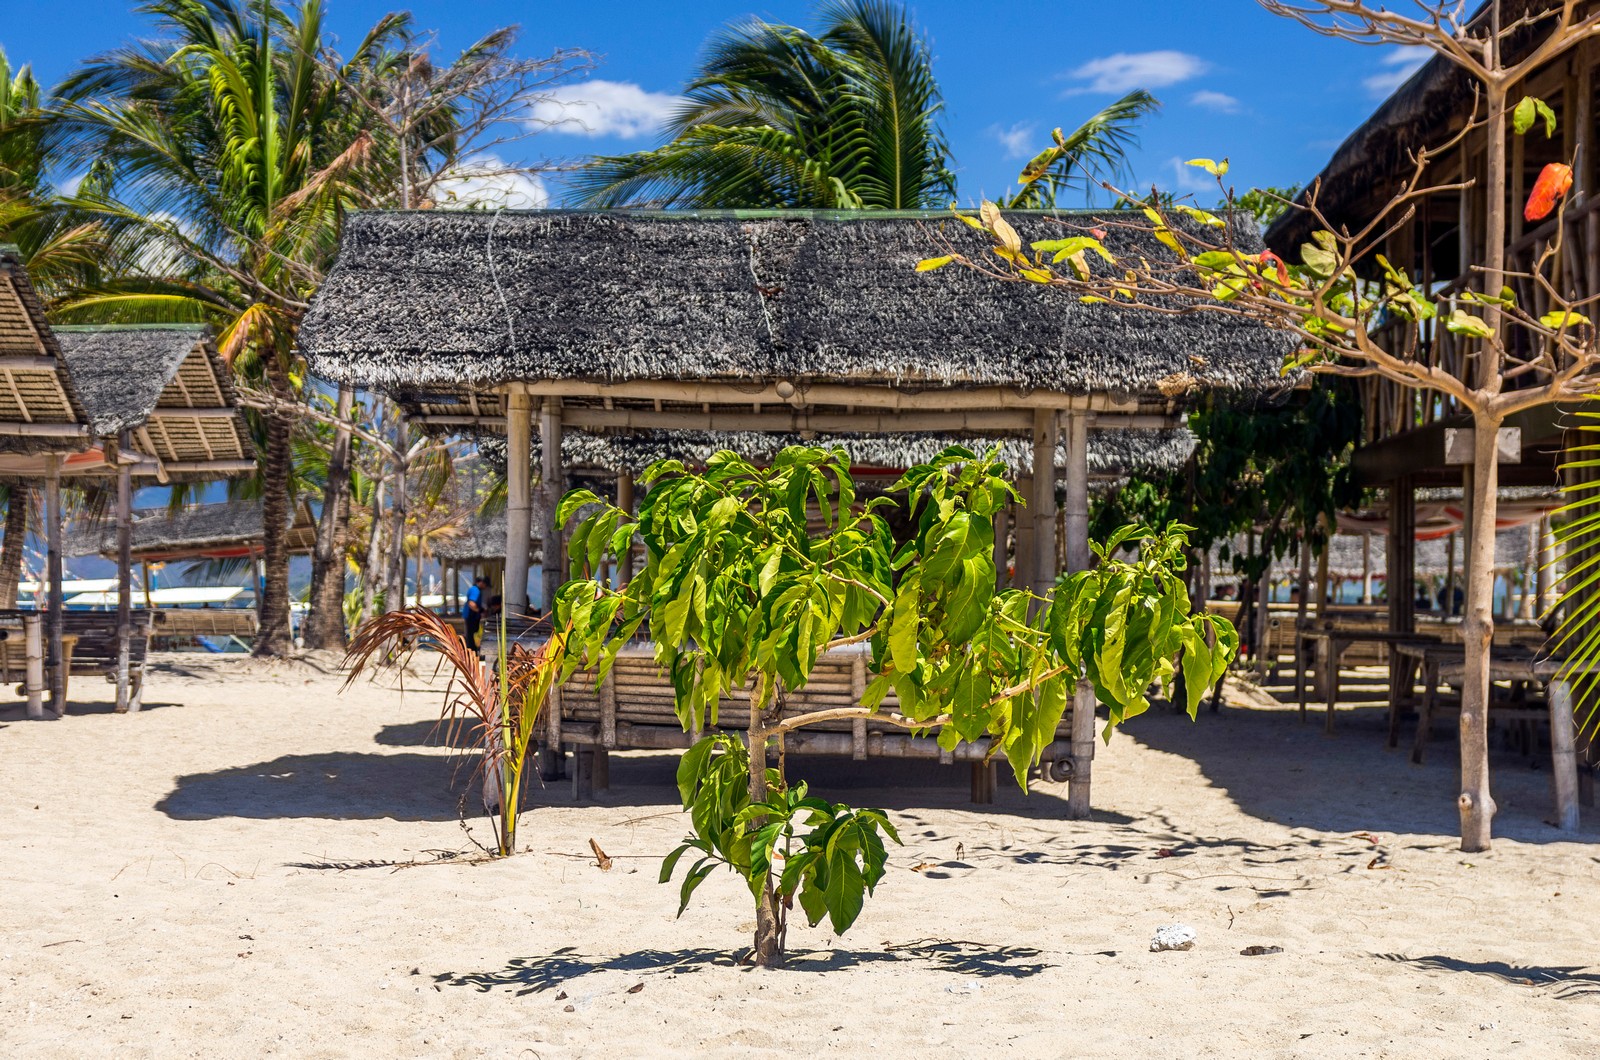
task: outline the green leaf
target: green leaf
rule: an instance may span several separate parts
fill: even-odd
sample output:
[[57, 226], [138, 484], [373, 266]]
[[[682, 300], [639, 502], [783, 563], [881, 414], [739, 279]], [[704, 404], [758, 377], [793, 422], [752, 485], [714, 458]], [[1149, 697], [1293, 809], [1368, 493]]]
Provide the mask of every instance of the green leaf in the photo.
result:
[[915, 269], [918, 273], [933, 271], [944, 267], [956, 260], [956, 255], [945, 255], [921, 260], [916, 264]]
[[1458, 309], [1453, 311], [1446, 324], [1447, 330], [1454, 333], [1482, 339], [1487, 339], [1492, 337], [1494, 333], [1492, 328], [1482, 319]]
[[1545, 314], [1539, 318], [1541, 324], [1548, 328], [1557, 330], [1581, 325], [1587, 326], [1592, 323], [1587, 316], [1572, 311], [1556, 310]]
[[1524, 135], [1531, 127], [1536, 117], [1535, 103], [1533, 97], [1525, 96], [1518, 102], [1513, 111], [1513, 130], [1518, 135]]

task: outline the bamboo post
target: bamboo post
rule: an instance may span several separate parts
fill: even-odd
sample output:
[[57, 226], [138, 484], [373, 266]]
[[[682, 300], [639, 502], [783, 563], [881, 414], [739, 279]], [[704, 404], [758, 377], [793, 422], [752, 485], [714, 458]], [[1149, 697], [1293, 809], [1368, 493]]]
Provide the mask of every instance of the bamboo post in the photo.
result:
[[1457, 536], [1456, 532], [1451, 532], [1447, 539], [1446, 562], [1443, 609], [1446, 619], [1454, 613], [1454, 597], [1456, 582], [1455, 576]]
[[564, 579], [565, 558], [561, 528], [557, 519], [557, 508], [565, 488], [565, 474], [562, 458], [562, 441], [563, 429], [561, 400], [556, 397], [546, 397], [541, 408], [540, 427], [542, 451], [541, 498], [543, 503], [541, 604], [547, 614], [552, 614], [557, 593]]
[[1363, 562], [1361, 604], [1370, 605], [1374, 602], [1372, 588], [1371, 542], [1372, 536], [1370, 531], [1363, 533], [1362, 542]]
[[[1092, 564], [1088, 538], [1088, 469], [1087, 450], [1088, 418], [1083, 413], [1070, 413], [1066, 415], [1065, 524], [1066, 564], [1071, 572], [1089, 569]], [[1091, 812], [1092, 764], [1095, 752], [1096, 697], [1088, 681], [1078, 681], [1074, 695], [1071, 726], [1072, 768], [1068, 781], [1067, 816], [1072, 819], [1087, 819]]]
[[[1025, 508], [1018, 506], [1015, 511], [1014, 526], [1015, 546], [1012, 585], [1020, 589], [1031, 589], [1033, 582], [1032, 566], [1035, 554], [1033, 529], [1034, 521]], [[1018, 493], [1031, 505], [1033, 493], [1032, 475], [1019, 478]]]
[[1574, 720], [1571, 688], [1567, 681], [1557, 680], [1551, 682], [1548, 697], [1550, 716], [1552, 760], [1552, 783], [1555, 807], [1555, 824], [1558, 829], [1565, 832], [1576, 832], [1579, 826], [1577, 754], [1575, 745]]
[[[1309, 671], [1315, 674], [1317, 683], [1312, 686], [1321, 692], [1323, 674], [1319, 671], [1312, 670], [1312, 663], [1306, 656], [1302, 637], [1307, 631], [1307, 624], [1310, 589], [1310, 546], [1303, 536], [1297, 545], [1298, 569], [1296, 585], [1296, 598], [1297, 604], [1294, 623], [1293, 652], [1296, 667], [1298, 684], [1303, 687]], [[1305, 712], [1302, 708], [1300, 720], [1305, 721]]]
[[1549, 516], [1547, 515], [1539, 520], [1539, 557], [1536, 573], [1537, 582], [1535, 610], [1537, 617], [1541, 617], [1549, 607], [1552, 584], [1553, 542]]
[[[1389, 490], [1388, 538], [1386, 548], [1386, 588], [1389, 631], [1397, 633], [1409, 633], [1415, 630], [1414, 590], [1415, 500], [1412, 480], [1408, 475], [1395, 478]], [[1401, 705], [1411, 698], [1415, 663], [1394, 651], [1389, 651], [1390, 680], [1389, 685], [1390, 708], [1387, 747], [1394, 748], [1398, 743]]]
[[124, 452], [131, 447], [128, 430], [120, 433], [117, 448], [118, 473], [117, 488], [117, 578], [118, 596], [117, 633], [116, 712], [123, 713], [130, 711], [130, 644], [132, 632], [131, 623], [131, 465], [123, 461]]
[[[630, 514], [634, 512], [635, 494], [635, 484], [633, 474], [625, 470], [618, 472], [616, 490], [616, 503], [618, 508]], [[617, 558], [617, 587], [620, 591], [631, 581], [633, 570], [633, 550], [631, 539], [629, 544]]]
[[60, 484], [61, 455], [51, 454], [47, 456], [46, 515], [48, 598], [48, 643], [46, 660], [52, 708], [59, 718], [66, 713], [65, 691], [67, 680], [63, 656], [64, 613], [63, 574], [61, 547], [62, 515]]
[[1009, 506], [1002, 506], [994, 515], [994, 545], [993, 560], [996, 571], [997, 584], [1003, 588], [1008, 584], [1009, 556]]
[[1041, 598], [1054, 586], [1057, 568], [1056, 531], [1055, 455], [1060, 432], [1059, 420], [1054, 410], [1040, 409], [1034, 412], [1032, 433], [1033, 451], [1032, 507], [1034, 548], [1032, 591]]
[[151, 587], [151, 574], [148, 561], [144, 559], [141, 563], [141, 586], [144, 598], [145, 608], [152, 608]]
[[42, 616], [37, 613], [23, 615], [25, 659], [25, 690], [27, 698], [27, 716], [33, 720], [43, 720], [44, 662]]
[[529, 394], [513, 389], [506, 397], [507, 417], [507, 533], [504, 580], [502, 588], [503, 606], [508, 615], [520, 615], [528, 612], [528, 581], [530, 562], [530, 541], [532, 533], [531, 486], [532, 404]]

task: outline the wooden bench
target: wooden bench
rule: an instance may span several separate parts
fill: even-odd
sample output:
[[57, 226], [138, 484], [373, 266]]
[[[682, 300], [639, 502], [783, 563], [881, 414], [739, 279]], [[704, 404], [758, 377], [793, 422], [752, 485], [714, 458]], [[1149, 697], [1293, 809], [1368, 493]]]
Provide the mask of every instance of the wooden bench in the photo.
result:
[[[116, 682], [118, 661], [117, 614], [113, 611], [65, 611], [62, 616], [64, 638], [73, 637], [73, 647], [66, 668], [67, 676], [102, 676], [112, 682]], [[136, 711], [141, 705], [146, 661], [153, 624], [152, 609], [132, 609], [130, 617], [131, 631], [129, 646], [129, 708]], [[21, 629], [21, 617], [26, 611], [0, 611], [0, 622], [15, 621]]]
[[237, 640], [243, 643], [253, 639], [258, 631], [258, 612], [253, 608], [166, 608], [153, 611], [152, 639], [159, 647], [174, 647], [174, 642], [193, 641], [203, 637], [218, 637]]
[[[573, 746], [592, 756], [595, 786], [604, 787], [605, 751], [629, 749], [682, 749], [693, 745], [704, 733], [685, 731], [676, 715], [674, 690], [668, 677], [661, 673], [649, 644], [635, 644], [622, 649], [605, 684], [597, 688], [595, 671], [578, 672], [554, 694], [546, 712], [544, 741], [547, 747]], [[933, 735], [920, 735], [890, 722], [867, 717], [830, 720], [785, 735], [784, 754], [847, 757], [860, 762], [873, 758], [916, 758], [949, 764], [964, 762], [974, 765], [974, 801], [987, 801], [979, 785], [992, 785], [993, 770], [983, 765], [991, 750], [987, 739], [962, 744], [952, 751], [941, 749]], [[860, 644], [827, 652], [820, 658], [807, 687], [786, 694], [782, 714], [786, 717], [824, 709], [858, 706], [867, 686], [867, 647]], [[1047, 774], [1058, 780], [1071, 760], [1071, 703], [1052, 743], [1043, 750], [1042, 763]], [[723, 697], [714, 729], [737, 732], [746, 728], [748, 704], [743, 697]], [[481, 651], [486, 660], [494, 655], [496, 630], [487, 630]], [[891, 691], [879, 709], [886, 715], [895, 712], [899, 702]], [[517, 640], [533, 644], [541, 637], [522, 635]]]

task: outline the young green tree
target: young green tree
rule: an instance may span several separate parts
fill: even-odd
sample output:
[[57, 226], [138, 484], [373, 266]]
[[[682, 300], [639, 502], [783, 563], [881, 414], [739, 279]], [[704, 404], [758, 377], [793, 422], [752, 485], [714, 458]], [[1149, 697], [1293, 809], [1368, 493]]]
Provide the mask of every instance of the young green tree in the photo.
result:
[[[884, 872], [884, 837], [896, 841], [886, 815], [821, 800], [783, 775], [782, 740], [790, 732], [825, 721], [868, 718], [917, 732], [936, 732], [941, 748], [988, 740], [988, 757], [1005, 756], [1021, 786], [1053, 740], [1078, 679], [1090, 680], [1113, 725], [1146, 709], [1152, 684], [1170, 684], [1179, 650], [1189, 679], [1191, 716], [1200, 695], [1224, 670], [1238, 642], [1226, 621], [1190, 613], [1183, 577], [1183, 527], [1160, 533], [1123, 527], [1099, 551], [1099, 566], [1068, 577], [1044, 597], [996, 586], [993, 513], [1018, 498], [997, 459], [956, 447], [907, 472], [893, 489], [915, 529], [897, 544], [886, 519], [891, 497], [859, 501], [846, 451], [791, 446], [763, 469], [728, 451], [713, 455], [703, 472], [690, 472], [677, 460], [655, 464], [642, 478], [650, 487], [636, 518], [583, 489], [567, 494], [558, 510], [561, 523], [577, 520], [569, 545], [573, 578], [558, 594], [556, 627], [570, 632], [565, 674], [593, 665], [603, 680], [622, 645], [647, 624], [658, 662], [672, 680], [679, 720], [687, 732], [710, 732], [682, 758], [677, 779], [694, 831], [662, 867], [665, 882], [688, 852], [696, 854], [682, 885], [680, 911], [701, 881], [722, 864], [744, 877], [757, 908], [753, 961], [766, 966], [782, 960], [788, 911], [797, 902], [812, 925], [827, 917], [836, 933], [848, 929]], [[799, 713], [787, 707], [786, 694], [805, 687], [823, 651], [865, 643], [869, 681], [861, 704]], [[637, 535], [646, 546], [646, 566], [620, 591], [592, 578], [603, 559], [629, 548]], [[722, 715], [730, 697], [746, 699], [740, 717]], [[1117, 558], [1123, 544], [1137, 545], [1136, 559]], [[821, 514], [821, 532], [807, 530], [810, 512]]]

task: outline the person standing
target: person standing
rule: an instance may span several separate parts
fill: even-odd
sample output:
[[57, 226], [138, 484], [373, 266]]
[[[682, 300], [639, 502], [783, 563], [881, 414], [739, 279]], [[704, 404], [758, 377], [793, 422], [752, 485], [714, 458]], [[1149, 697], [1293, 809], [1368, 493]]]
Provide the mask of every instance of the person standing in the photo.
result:
[[490, 584], [487, 577], [480, 575], [475, 578], [473, 586], [468, 590], [463, 612], [467, 646], [474, 651], [478, 650], [479, 634], [485, 612], [485, 594]]

